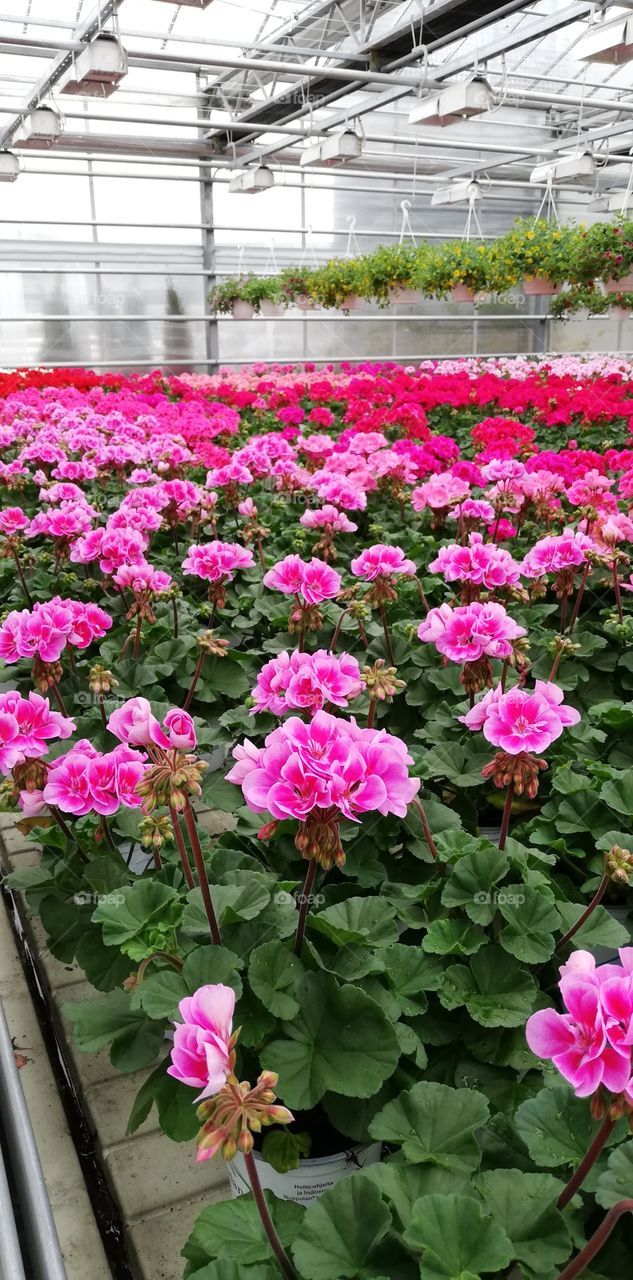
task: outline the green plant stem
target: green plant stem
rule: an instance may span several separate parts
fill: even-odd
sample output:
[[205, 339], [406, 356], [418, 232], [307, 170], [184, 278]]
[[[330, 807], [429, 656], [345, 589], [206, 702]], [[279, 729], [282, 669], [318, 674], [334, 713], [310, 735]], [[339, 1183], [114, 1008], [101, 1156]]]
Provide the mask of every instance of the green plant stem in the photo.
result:
[[107, 720], [102, 696], [98, 694], [97, 698], [97, 702], [99, 709], [103, 727], [107, 733]]
[[33, 608], [33, 600], [29, 592], [17, 551], [12, 551], [13, 559], [14, 559], [19, 580], [25, 595], [29, 608]]
[[180, 826], [179, 815], [172, 806], [169, 810], [173, 828], [175, 840], [177, 845], [185, 878], [189, 889], [193, 889], [195, 886], [193, 875], [189, 861], [186, 847]]
[[514, 786], [511, 782], [507, 790], [503, 813], [498, 847], [501, 852], [504, 849], [508, 834], [513, 799], [514, 797]]
[[205, 656], [205, 651], [201, 649], [197, 662], [192, 679], [190, 687], [183, 705], [183, 710], [188, 710], [194, 695], [204, 662]]
[[101, 824], [107, 844], [110, 849], [118, 858], [120, 855], [112, 836], [107, 819], [103, 814], [101, 820]]
[[437, 860], [439, 855], [433, 837], [425, 810], [421, 801], [416, 796], [413, 801], [418, 812], [421, 822], [426, 842], [433, 859]]
[[172, 596], [172, 607], [173, 629], [173, 638], [178, 640], [179, 634], [179, 627], [177, 605], [176, 598]]
[[139, 611], [137, 618], [133, 646], [133, 660], [138, 660], [140, 641], [142, 618], [141, 613]]
[[571, 637], [573, 633], [578, 616], [582, 600], [586, 586], [591, 566], [588, 561], [585, 567], [581, 580], [575, 602], [570, 622], [568, 635]]
[[246, 1168], [254, 1199], [268, 1241], [277, 1261], [281, 1274], [285, 1280], [299, 1280], [298, 1275], [279, 1237], [273, 1222], [264, 1196], [256, 1166], [254, 1155], [250, 1152], [244, 1156]]
[[559, 1275], [556, 1280], [574, 1280], [583, 1273], [588, 1265], [602, 1248], [608, 1239], [618, 1220], [624, 1213], [633, 1211], [633, 1199], [627, 1199], [620, 1202], [610, 1209], [600, 1226], [584, 1247]]
[[392, 643], [384, 604], [380, 604], [379, 609], [384, 634], [387, 656], [391, 666], [395, 665]]
[[308, 911], [316, 874], [317, 864], [315, 860], [311, 859], [308, 864], [302, 890], [301, 900], [299, 906], [299, 914], [295, 938], [294, 949], [294, 954], [300, 957], [304, 938]]
[[501, 691], [505, 692], [508, 671], [510, 663], [510, 659], [505, 659], [502, 670], [500, 679], [500, 683]]
[[557, 945], [556, 951], [572, 939], [600, 903], [610, 882], [609, 876], [605, 873], [593, 898], [576, 923], [570, 928]]
[[557, 1206], [560, 1211], [568, 1204], [582, 1184], [601, 1153], [613, 1130], [615, 1122], [607, 1115], [574, 1174], [566, 1185], [558, 1200]]
[[75, 846], [82, 861], [87, 864], [89, 862], [89, 858], [56, 807], [49, 804], [49, 809], [52, 817], [69, 842]]
[[68, 713], [66, 708], [60, 691], [56, 683], [54, 681], [49, 687], [51, 693], [55, 702], [56, 702], [58, 708], [64, 717], [68, 718]]
[[619, 624], [622, 624], [623, 619], [622, 600], [617, 566], [617, 562], [614, 558], [613, 567], [613, 576], [614, 590]]
[[189, 801], [187, 800], [184, 811], [184, 818], [188, 833], [201, 892], [210, 930], [212, 942], [216, 945], [221, 945], [221, 935], [212, 900], [205, 862], [198, 835], [195, 817]]

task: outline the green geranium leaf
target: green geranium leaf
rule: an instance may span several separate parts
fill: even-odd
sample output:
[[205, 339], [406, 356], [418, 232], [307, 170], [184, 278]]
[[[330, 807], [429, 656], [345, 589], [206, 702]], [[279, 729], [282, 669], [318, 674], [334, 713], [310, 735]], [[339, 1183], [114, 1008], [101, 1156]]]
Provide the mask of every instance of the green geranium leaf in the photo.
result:
[[179, 922], [182, 912], [182, 904], [176, 890], [156, 880], [143, 879], [125, 887], [121, 887], [100, 901], [92, 916], [93, 921], [102, 925], [103, 940], [106, 946], [117, 946], [133, 959], [141, 961], [150, 951], [160, 949], [160, 938], [168, 939]]
[[401, 1013], [411, 1015], [426, 1011], [428, 1001], [423, 993], [438, 990], [443, 977], [444, 966], [441, 961], [425, 954], [416, 947], [396, 943], [384, 949], [382, 955], [385, 965], [385, 978], [399, 1005]]
[[311, 1145], [311, 1139], [308, 1133], [293, 1133], [288, 1128], [269, 1131], [264, 1138], [262, 1146], [262, 1156], [278, 1173], [284, 1173], [300, 1167], [301, 1158], [306, 1158], [310, 1155]]
[[498, 897], [498, 907], [501, 914], [508, 923], [499, 936], [500, 945], [518, 960], [531, 964], [545, 963], [553, 953], [555, 945], [554, 934], [560, 926], [558, 913], [550, 897], [526, 884], [505, 884]]
[[[629, 930], [622, 924], [613, 918], [603, 906], [599, 905], [592, 912], [588, 920], [580, 928], [573, 938], [573, 949], [592, 949], [599, 946], [614, 948], [630, 945], [631, 938]], [[579, 904], [558, 902], [556, 906], [562, 921], [563, 928], [566, 933], [580, 918], [586, 909], [586, 904]]]
[[400, 1054], [397, 1038], [390, 1022], [375, 1002], [355, 986], [338, 987], [334, 979], [323, 973], [305, 975], [296, 992], [301, 1011], [294, 1021], [283, 1024], [284, 1039], [276, 1039], [261, 1052], [263, 1065], [278, 1072], [283, 1082], [283, 1101], [292, 1108], [304, 1109], [314, 1106], [328, 1090], [355, 1098], [370, 1098], [395, 1069]]
[[448, 969], [439, 994], [440, 1002], [449, 1010], [465, 1005], [472, 1019], [486, 1027], [514, 1027], [524, 1024], [532, 1010], [537, 992], [536, 984], [531, 976], [522, 969], [517, 962], [499, 947], [490, 943], [470, 960], [470, 966], [454, 965]]
[[471, 1198], [457, 1195], [431, 1195], [422, 1197], [414, 1204], [412, 1221], [404, 1234], [405, 1243], [422, 1252], [421, 1276], [426, 1280], [437, 1280], [448, 1277], [452, 1280], [462, 1280], [485, 1273], [500, 1271], [508, 1266], [513, 1258], [512, 1244], [504, 1230]]
[[304, 969], [300, 959], [283, 942], [271, 941], [260, 946], [253, 952], [248, 974], [251, 987], [266, 1009], [276, 1017], [289, 1021], [299, 1012], [299, 1002], [293, 994], [298, 982], [303, 975]]
[[104, 943], [98, 928], [88, 928], [79, 940], [76, 951], [76, 960], [84, 972], [87, 979], [97, 990], [107, 992], [121, 986], [133, 970], [133, 960]]
[[197, 947], [186, 959], [182, 973], [170, 968], [151, 971], [133, 991], [132, 1006], [142, 1007], [150, 1018], [173, 1020], [179, 1018], [178, 1005], [184, 997], [191, 995], [203, 985], [220, 983], [232, 987], [239, 999], [242, 991], [242, 983], [237, 970], [240, 960], [234, 953], [222, 946]]
[[308, 1209], [293, 1248], [293, 1255], [300, 1273], [307, 1280], [341, 1280], [346, 1277], [363, 1277], [375, 1274], [372, 1264], [372, 1258], [380, 1241], [386, 1236], [392, 1221], [391, 1215], [377, 1187], [361, 1174], [344, 1179], [313, 1203]]
[[276, 1265], [261, 1264], [245, 1267], [242, 1263], [221, 1259], [209, 1263], [202, 1268], [186, 1273], [191, 1280], [279, 1280], [279, 1271]]
[[[205, 1207], [195, 1223], [193, 1231], [183, 1251], [184, 1256], [202, 1265], [202, 1258], [230, 1260], [244, 1268], [253, 1264], [268, 1262], [273, 1256], [262, 1226], [252, 1195], [243, 1195], [234, 1200], [222, 1201]], [[300, 1228], [305, 1211], [304, 1207], [289, 1201], [276, 1199], [269, 1191], [263, 1192], [276, 1229], [286, 1249], [292, 1244]]]
[[487, 1099], [475, 1090], [457, 1089], [433, 1082], [421, 1081], [389, 1103], [376, 1115], [370, 1126], [370, 1133], [375, 1139], [402, 1144], [404, 1157], [415, 1163], [430, 1163], [458, 1173], [468, 1173], [478, 1168], [480, 1160], [480, 1151], [474, 1136], [475, 1130], [485, 1125], [490, 1114]]
[[[598, 1125], [593, 1121], [585, 1099], [577, 1098], [569, 1086], [558, 1086], [541, 1090], [534, 1098], [523, 1102], [516, 1111], [515, 1122], [517, 1130], [535, 1163], [548, 1168], [557, 1168], [563, 1165], [576, 1165], [584, 1156], [598, 1130]], [[612, 1135], [612, 1142], [617, 1139]]]
[[613, 810], [628, 817], [633, 816], [633, 767], [622, 772], [619, 777], [605, 783], [599, 793], [600, 799]]
[[426, 934], [422, 941], [423, 950], [430, 953], [445, 955], [471, 955], [480, 949], [486, 942], [486, 935], [482, 929], [463, 918], [454, 917], [447, 919], [438, 919], [430, 925]]
[[[210, 886], [215, 912], [220, 926], [253, 920], [262, 913], [270, 901], [270, 888], [264, 877], [252, 872], [234, 873], [245, 877], [244, 882], [240, 884], [215, 884]], [[182, 919], [182, 928], [186, 935], [209, 938], [209, 926], [203, 903], [200, 889], [196, 888], [188, 893], [187, 902]]]
[[608, 1209], [625, 1199], [633, 1199], [633, 1139], [629, 1139], [613, 1150], [608, 1157], [607, 1168], [599, 1177], [596, 1192], [596, 1199], [603, 1208]]
[[111, 1044], [110, 1056], [114, 1066], [124, 1072], [130, 1072], [147, 1066], [154, 1061], [164, 1041], [163, 1023], [151, 1022], [142, 1011], [132, 1009], [129, 995], [125, 991], [116, 990], [98, 999], [69, 1003], [64, 1006], [64, 1013], [73, 1022], [75, 1042], [80, 1051], [94, 1053]]
[[382, 1195], [399, 1221], [400, 1229], [404, 1230], [411, 1221], [414, 1203], [422, 1196], [432, 1194], [447, 1194], [451, 1193], [478, 1198], [469, 1176], [436, 1166], [406, 1163], [401, 1164], [390, 1161], [383, 1161], [366, 1169], [364, 1175], [378, 1186]]
[[568, 1259], [572, 1245], [570, 1231], [556, 1205], [564, 1186], [563, 1182], [546, 1173], [528, 1173], [513, 1169], [497, 1169], [478, 1175], [476, 1183], [486, 1209], [512, 1241], [514, 1260], [523, 1264], [538, 1276], [544, 1276]]
[[373, 947], [386, 946], [396, 941], [398, 937], [395, 907], [382, 898], [370, 897], [353, 897], [332, 906], [317, 914], [309, 914], [308, 925], [311, 929], [322, 933], [339, 946], [360, 943]]
[[449, 908], [463, 907], [470, 919], [476, 923], [484, 925], [490, 923], [496, 909], [493, 888], [501, 880], [508, 870], [508, 861], [506, 856], [497, 849], [489, 847], [477, 849], [461, 858], [453, 868], [450, 877], [442, 894], [442, 904]]

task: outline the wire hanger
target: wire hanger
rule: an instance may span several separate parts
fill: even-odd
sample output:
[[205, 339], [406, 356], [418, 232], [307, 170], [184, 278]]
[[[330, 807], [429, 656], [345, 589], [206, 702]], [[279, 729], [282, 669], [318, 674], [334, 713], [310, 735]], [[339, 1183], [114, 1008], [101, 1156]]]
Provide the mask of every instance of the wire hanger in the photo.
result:
[[348, 233], [345, 257], [350, 258], [361, 255], [361, 250], [355, 231], [357, 220], [355, 216], [351, 215], [347, 218]]
[[417, 243], [410, 220], [409, 212], [411, 208], [411, 202], [408, 200], [403, 200], [400, 204], [402, 215], [401, 226], [399, 238], [399, 244], [402, 245], [405, 238], [405, 234], [409, 236], [414, 247], [417, 247]]
[[547, 222], [555, 221], [557, 226], [560, 227], [560, 220], [557, 209], [553, 191], [553, 179], [550, 174], [547, 179], [545, 191], [538, 210], [534, 220], [536, 226], [545, 209]]
[[[478, 190], [472, 190], [469, 194], [469, 205], [465, 229], [462, 237], [462, 241], [467, 243], [471, 240], [473, 223], [476, 228], [479, 239], [484, 240], [483, 233], [476, 208], [476, 204], [478, 197]], [[476, 188], [477, 184], [473, 181], [472, 185]]]

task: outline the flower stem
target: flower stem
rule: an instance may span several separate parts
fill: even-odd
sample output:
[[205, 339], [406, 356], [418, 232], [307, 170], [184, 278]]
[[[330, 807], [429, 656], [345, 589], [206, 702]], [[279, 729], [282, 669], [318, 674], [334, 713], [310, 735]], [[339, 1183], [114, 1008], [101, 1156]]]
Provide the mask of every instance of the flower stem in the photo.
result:
[[619, 1202], [610, 1209], [600, 1226], [581, 1251], [558, 1276], [556, 1280], [574, 1280], [583, 1273], [588, 1265], [605, 1244], [617, 1222], [624, 1213], [633, 1211], [633, 1198]]
[[58, 810], [55, 806], [49, 805], [48, 807], [53, 818], [69, 842], [75, 846], [83, 863], [88, 863], [89, 859], [87, 855], [68, 826]]
[[607, 1115], [578, 1167], [561, 1194], [557, 1203], [558, 1210], [562, 1210], [568, 1204], [582, 1184], [602, 1151], [612, 1132], [615, 1122]]
[[189, 889], [193, 889], [195, 884], [181, 828], [178, 814], [174, 808], [170, 806], [169, 810], [173, 828], [175, 840], [178, 848], [184, 875]]
[[107, 733], [107, 720], [102, 696], [98, 694], [97, 698], [97, 702], [99, 709], [103, 727]]
[[622, 601], [617, 565], [617, 561], [614, 558], [613, 567], [613, 579], [616, 605], [619, 623], [621, 624], [623, 620]]
[[505, 693], [506, 684], [510, 661], [509, 659], [505, 659], [502, 669], [500, 680], [500, 685], [502, 693]]
[[368, 711], [367, 722], [367, 728], [373, 728], [374, 724], [377, 704], [377, 700], [371, 697]]
[[392, 643], [384, 604], [381, 604], [379, 608], [384, 634], [387, 656], [391, 665], [394, 666], [394, 657]]
[[514, 796], [514, 784], [510, 783], [507, 790], [503, 814], [498, 847], [501, 852], [504, 848], [508, 834], [509, 825], [510, 821], [512, 804]]
[[13, 555], [19, 580], [23, 590], [28, 604], [31, 609], [33, 606], [33, 600], [29, 592], [17, 552], [13, 551]]
[[588, 578], [591, 566], [588, 561], [585, 567], [580, 583], [569, 626], [569, 637], [573, 634], [574, 629], [578, 616], [581, 604]]
[[194, 673], [192, 679], [190, 687], [183, 705], [183, 710], [188, 710], [194, 695], [204, 662], [205, 655], [204, 650], [201, 650], [199, 655]]
[[112, 836], [107, 819], [104, 814], [102, 815], [101, 824], [106, 841], [107, 844], [110, 849], [118, 858], [120, 855]]
[[50, 691], [59, 710], [64, 717], [68, 718], [68, 713], [66, 708], [60, 691], [56, 683], [53, 682], [49, 687]]
[[254, 1198], [266, 1236], [277, 1261], [281, 1274], [285, 1280], [299, 1280], [297, 1273], [279, 1237], [271, 1217], [263, 1192], [259, 1178], [253, 1153], [249, 1152], [244, 1157], [247, 1172]]
[[424, 807], [420, 800], [416, 797], [413, 801], [419, 815], [427, 845], [432, 856], [436, 861], [439, 855], [433, 837]]
[[178, 640], [179, 634], [179, 627], [177, 605], [176, 598], [172, 596], [172, 607], [173, 629], [173, 638]]
[[142, 617], [141, 613], [139, 611], [137, 618], [133, 646], [133, 653], [132, 655], [134, 660], [138, 659], [139, 652]]
[[302, 948], [305, 932], [307, 916], [315, 878], [317, 865], [315, 860], [310, 860], [306, 871], [299, 908], [299, 914], [296, 934], [295, 938], [294, 951], [295, 955], [300, 956]]
[[205, 910], [209, 924], [212, 941], [216, 945], [221, 945], [221, 935], [212, 900], [204, 858], [198, 835], [195, 817], [188, 799], [184, 811], [184, 818], [192, 850]]
[[600, 903], [605, 893], [610, 881], [609, 876], [605, 873], [593, 898], [588, 906], [579, 918], [577, 922], [570, 928], [557, 945], [556, 950], [569, 941], [579, 930]]

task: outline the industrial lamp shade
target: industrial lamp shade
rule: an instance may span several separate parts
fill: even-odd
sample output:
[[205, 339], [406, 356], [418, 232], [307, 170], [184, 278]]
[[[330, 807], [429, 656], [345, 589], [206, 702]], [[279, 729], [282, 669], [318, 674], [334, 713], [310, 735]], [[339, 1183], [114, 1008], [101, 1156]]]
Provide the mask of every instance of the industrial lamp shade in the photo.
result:
[[120, 41], [114, 36], [108, 33], [101, 33], [78, 54], [71, 66], [61, 89], [64, 94], [104, 97], [110, 96], [127, 73], [128, 67], [127, 55]]

